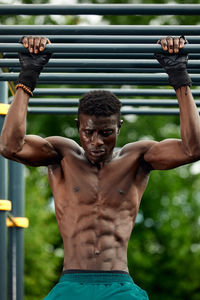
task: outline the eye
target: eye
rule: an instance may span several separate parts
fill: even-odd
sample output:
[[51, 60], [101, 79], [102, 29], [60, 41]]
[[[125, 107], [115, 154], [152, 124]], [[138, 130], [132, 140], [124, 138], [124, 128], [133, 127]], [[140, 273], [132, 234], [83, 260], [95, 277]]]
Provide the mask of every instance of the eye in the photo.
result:
[[93, 134], [93, 130], [86, 129], [85, 132], [85, 134], [89, 136]]
[[104, 130], [106, 131], [102, 131], [101, 134], [103, 137], [107, 137], [113, 134], [113, 130]]

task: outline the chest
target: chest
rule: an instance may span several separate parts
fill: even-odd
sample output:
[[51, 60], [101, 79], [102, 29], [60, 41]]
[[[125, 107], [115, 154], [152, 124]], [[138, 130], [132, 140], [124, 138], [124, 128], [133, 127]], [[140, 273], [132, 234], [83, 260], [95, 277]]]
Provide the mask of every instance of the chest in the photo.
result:
[[121, 159], [121, 158], [113, 160], [113, 161], [106, 164], [100, 169], [95, 166], [90, 164], [83, 160], [73, 161], [73, 158], [67, 161], [64, 160], [62, 165], [63, 173], [63, 183], [68, 195], [70, 195], [70, 200], [74, 199], [75, 202], [89, 204], [95, 203], [96, 204], [108, 206], [116, 205], [120, 206], [124, 203], [133, 198], [137, 193], [137, 186], [135, 183], [137, 172], [137, 163], [131, 163], [130, 160]]

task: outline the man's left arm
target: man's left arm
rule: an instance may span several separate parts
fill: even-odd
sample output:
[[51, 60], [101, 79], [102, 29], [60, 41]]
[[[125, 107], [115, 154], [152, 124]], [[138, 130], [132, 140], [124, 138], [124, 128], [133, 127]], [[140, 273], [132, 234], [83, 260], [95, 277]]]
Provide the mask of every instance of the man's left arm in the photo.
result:
[[[200, 159], [200, 120], [198, 111], [191, 92], [190, 87], [191, 82], [188, 73], [187, 75], [186, 64], [185, 65], [185, 70], [181, 64], [181, 68], [177, 67], [177, 62], [175, 62], [175, 69], [173, 72], [173, 68], [170, 70], [164, 67], [169, 76], [169, 81], [171, 85], [175, 88], [180, 110], [180, 131], [181, 139], [169, 139], [159, 142], [152, 143], [146, 152], [144, 156], [144, 160], [151, 165], [153, 169], [169, 169], [177, 167], [181, 165], [196, 161]], [[161, 40], [161, 44], [162, 48], [170, 53], [178, 54], [177, 47], [179, 49], [183, 47], [182, 39], [176, 39], [168, 38], [170, 39]]]

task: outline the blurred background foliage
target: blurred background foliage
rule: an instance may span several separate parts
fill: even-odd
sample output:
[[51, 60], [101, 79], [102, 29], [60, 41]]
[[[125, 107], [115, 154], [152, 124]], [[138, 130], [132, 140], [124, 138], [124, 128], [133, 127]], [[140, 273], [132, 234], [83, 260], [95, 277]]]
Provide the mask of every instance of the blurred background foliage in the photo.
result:
[[[200, 233], [199, 229], [200, 225], [200, 165], [199, 162], [168, 171], [153, 171], [150, 178], [148, 187], [144, 195], [133, 232], [129, 244], [128, 252], [129, 270], [135, 282], [147, 291], [151, 300], [200, 300]], [[57, 228], [52, 195], [49, 188], [46, 168], [32, 168], [26, 167], [26, 216], [30, 221], [30, 226], [25, 232], [25, 300], [37, 300], [43, 298], [58, 280], [62, 272], [63, 252], [62, 242]], [[179, 137], [179, 118], [175, 116], [130, 116], [124, 118], [124, 123], [116, 146], [120, 147], [127, 143], [143, 139], [153, 139], [159, 141], [166, 138]], [[37, 134], [42, 136], [57, 135], [66, 136], [80, 142], [74, 120], [75, 116], [62, 116], [42, 115], [38, 116], [28, 115], [28, 133]], [[98, 24], [141, 25], [194, 25], [199, 23], [199, 16], [105, 16], [94, 18]], [[0, 17], [0, 24], [15, 24], [91, 24], [95, 21], [89, 16], [19, 16]], [[87, 1], [83, 0], [76, 3], [97, 3], [101, 4], [108, 3], [130, 3], [134, 1], [102, 1]], [[20, 3], [34, 4], [49, 3], [48, 1], [33, 1], [25, 0]], [[199, 3], [199, 1], [185, 1], [179, 0], [172, 3], [190, 4]], [[158, 3], [155, 1], [138, 1], [133, 4], [149, 4]], [[160, 0], [159, 3], [167, 4], [169, 2]], [[66, 1], [62, 4], [73, 4]]]

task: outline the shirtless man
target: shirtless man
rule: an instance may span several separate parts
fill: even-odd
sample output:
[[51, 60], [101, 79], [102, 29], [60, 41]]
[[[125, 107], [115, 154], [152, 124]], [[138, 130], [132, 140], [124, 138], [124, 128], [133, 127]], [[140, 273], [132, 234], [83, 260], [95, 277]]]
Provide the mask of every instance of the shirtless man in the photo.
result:
[[175, 88], [180, 109], [181, 139], [168, 139], [160, 142], [150, 141], [141, 141], [128, 144], [117, 152], [113, 152], [122, 122], [120, 118], [120, 102], [113, 94], [103, 91], [95, 91], [83, 96], [80, 102], [77, 124], [80, 136], [81, 146], [67, 138], [55, 136], [44, 138], [32, 135], [26, 135], [26, 116], [29, 97], [35, 86], [40, 72], [50, 58], [43, 51], [48, 40], [44, 38], [23, 37], [22, 44], [29, 49], [30, 54], [22, 55], [20, 59], [22, 68], [18, 82], [16, 94], [6, 117], [0, 140], [0, 153], [5, 157], [30, 166], [47, 166], [50, 184], [54, 198], [57, 221], [64, 245], [64, 259], [63, 274], [59, 282], [45, 299], [49, 300], [76, 299], [94, 299], [98, 300], [115, 299], [148, 299], [147, 293], [134, 284], [128, 272], [127, 261], [127, 246], [136, 218], [139, 208], [141, 199], [148, 182], [150, 171], [154, 169], [161, 170], [171, 169], [200, 159], [200, 126], [199, 115], [190, 90], [191, 81], [187, 73], [186, 66], [187, 58], [181, 54], [182, 62], [173, 59], [184, 45], [184, 38], [168, 38], [158, 41], [167, 54], [156, 57], [164, 67], [169, 76], [169, 82]]

